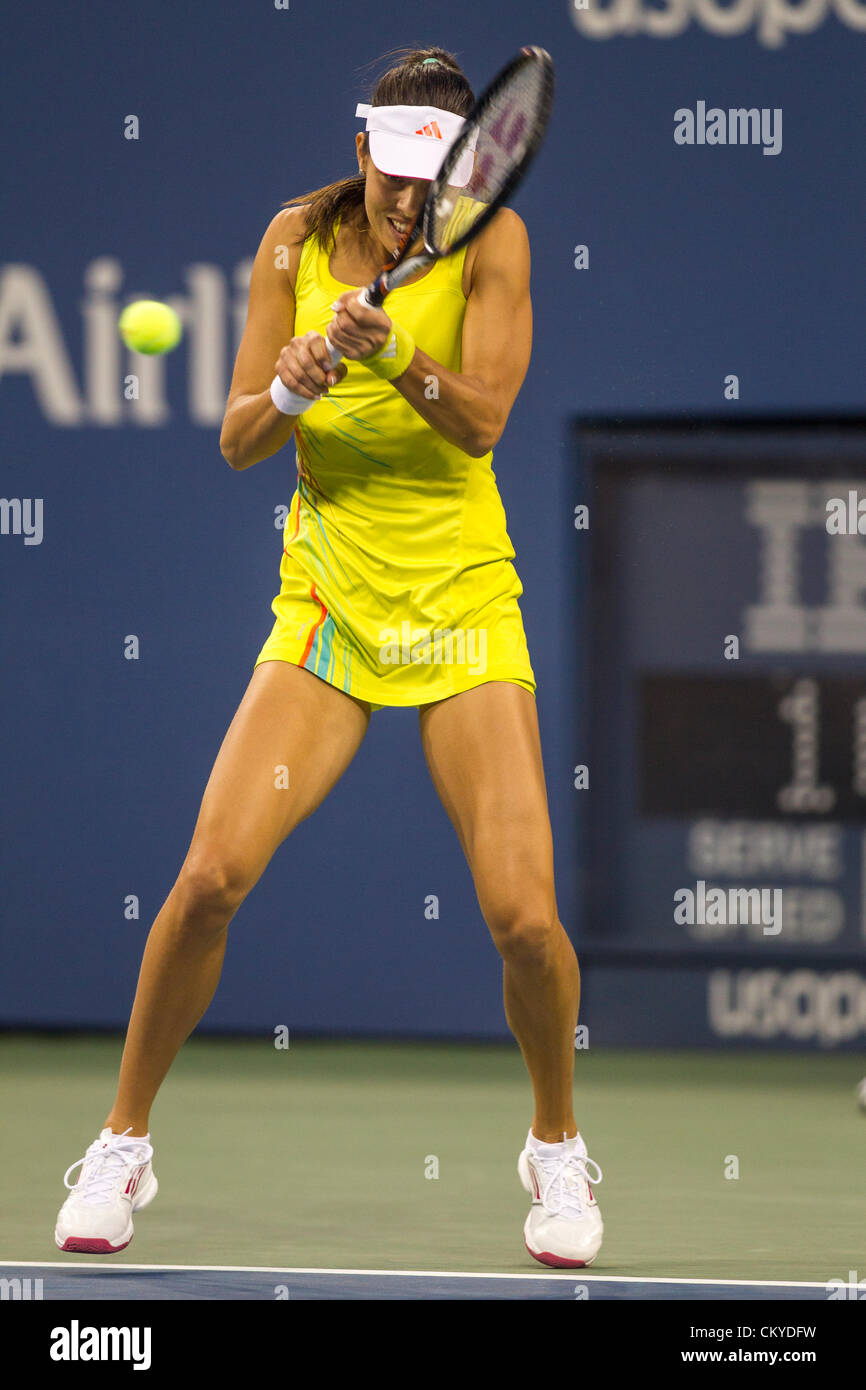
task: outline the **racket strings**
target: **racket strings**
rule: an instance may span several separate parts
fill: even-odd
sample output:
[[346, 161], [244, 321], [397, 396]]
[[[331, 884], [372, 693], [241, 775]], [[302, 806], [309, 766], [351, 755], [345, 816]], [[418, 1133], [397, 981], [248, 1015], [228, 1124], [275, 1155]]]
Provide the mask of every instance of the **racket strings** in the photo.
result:
[[429, 243], [441, 254], [445, 254], [460, 241], [500, 195], [535, 144], [538, 136], [539, 113], [544, 110], [548, 99], [548, 75], [543, 66], [533, 62], [520, 66], [490, 97], [474, 122], [461, 133], [460, 146], [474, 149], [473, 171], [468, 183], [461, 187], [445, 184], [439, 191], [431, 211], [427, 231]]

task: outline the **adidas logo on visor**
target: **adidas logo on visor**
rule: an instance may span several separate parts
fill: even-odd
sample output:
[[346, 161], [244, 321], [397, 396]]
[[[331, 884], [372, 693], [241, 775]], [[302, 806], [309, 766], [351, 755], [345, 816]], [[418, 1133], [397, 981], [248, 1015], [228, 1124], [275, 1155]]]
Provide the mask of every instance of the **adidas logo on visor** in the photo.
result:
[[435, 120], [414, 131], [415, 134], [422, 135], [435, 138], [440, 140], [444, 138], [438, 124]]

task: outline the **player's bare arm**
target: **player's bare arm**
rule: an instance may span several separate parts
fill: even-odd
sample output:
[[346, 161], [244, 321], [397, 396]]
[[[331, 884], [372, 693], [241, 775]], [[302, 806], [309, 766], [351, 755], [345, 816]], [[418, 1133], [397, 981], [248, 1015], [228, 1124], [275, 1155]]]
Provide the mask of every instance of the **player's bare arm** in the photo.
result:
[[[391, 383], [434, 430], [473, 457], [482, 457], [498, 443], [527, 371], [531, 352], [532, 322], [530, 291], [530, 249], [525, 225], [518, 215], [506, 207], [498, 213], [477, 239], [463, 329], [461, 372], [451, 372], [417, 346], [408, 369]], [[335, 323], [328, 336], [347, 358], [361, 359], [378, 351], [388, 339], [392, 321], [384, 311], [359, 305], [356, 292], [348, 291], [340, 297]]]
[[284, 415], [274, 405], [268, 390], [275, 371], [289, 389], [312, 400], [319, 397], [346, 374], [345, 364], [330, 368], [323, 336], [314, 332], [293, 338], [295, 318], [294, 292], [306, 216], [303, 207], [279, 211], [270, 223], [262, 239], [252, 267], [247, 320], [237, 356], [220, 437], [220, 451], [234, 470], [242, 470], [277, 453], [290, 439], [296, 417]]

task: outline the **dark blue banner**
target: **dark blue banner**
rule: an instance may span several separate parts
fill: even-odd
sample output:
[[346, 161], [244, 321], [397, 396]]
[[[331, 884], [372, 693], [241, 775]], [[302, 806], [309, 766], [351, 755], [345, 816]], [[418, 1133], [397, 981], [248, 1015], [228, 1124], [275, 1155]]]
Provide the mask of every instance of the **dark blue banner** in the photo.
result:
[[[3, 764], [0, 806], [0, 1022], [5, 1025], [126, 1026], [145, 937], [183, 862], [212, 763], [272, 624], [285, 514], [296, 478], [292, 448], [241, 474], [219, 454], [220, 423], [245, 315], [251, 261], [269, 222], [284, 200], [354, 171], [355, 103], [368, 99], [372, 74], [364, 66], [395, 45], [423, 41], [455, 51], [477, 92], [523, 43], [544, 45], [556, 62], [557, 90], [551, 132], [514, 204], [528, 228], [533, 260], [534, 347], [530, 370], [493, 460], [524, 589], [521, 604], [535, 676], [555, 843], [560, 915], [580, 948], [584, 897], [576, 866], [574, 765], [593, 760], [579, 732], [576, 675], [589, 655], [575, 628], [580, 537], [572, 521], [582, 495], [569, 435], [574, 416], [855, 410], [862, 400], [862, 241], [866, 158], [859, 138], [866, 11], [850, 0], [796, 6], [765, 0], [722, 6], [686, 0], [663, 9], [629, 0], [589, 8], [562, 0], [534, 9], [516, 1], [364, 8], [353, 4], [100, 3], [17, 9], [6, 17], [2, 87], [5, 211], [0, 259], [0, 553]], [[378, 711], [356, 761], [325, 804], [278, 852], [231, 925], [226, 970], [203, 1028], [506, 1037], [500, 966], [453, 830], [430, 784], [413, 711]], [[115, 327], [121, 307], [140, 296], [167, 300], [182, 317], [185, 337], [173, 353], [133, 365]], [[699, 562], [672, 511], [670, 541], [683, 590], [695, 593]], [[692, 482], [682, 477], [680, 506], [691, 516]]]

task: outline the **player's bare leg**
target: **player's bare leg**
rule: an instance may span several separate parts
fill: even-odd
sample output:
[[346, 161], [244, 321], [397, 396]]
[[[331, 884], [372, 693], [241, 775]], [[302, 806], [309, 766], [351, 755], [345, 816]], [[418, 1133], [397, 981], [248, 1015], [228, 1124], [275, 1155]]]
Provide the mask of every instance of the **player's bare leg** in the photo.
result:
[[522, 1051], [533, 1086], [536, 1107], [531, 1129], [538, 1139], [554, 1143], [578, 1133], [572, 1107], [575, 1029], [579, 1004], [579, 971], [574, 949], [559, 920], [555, 899], [552, 842], [534, 696], [515, 684], [492, 682], [420, 709], [422, 741], [432, 779], [455, 828], [471, 868], [481, 909], [502, 958], [506, 1017]]
[[532, 1202], [522, 1230], [527, 1250], [540, 1264], [581, 1269], [593, 1263], [600, 1249], [604, 1227], [591, 1183], [603, 1177], [577, 1129], [572, 1110], [575, 1027], [579, 1002], [579, 976], [575, 953], [557, 915], [554, 889], [552, 844], [534, 697], [519, 686], [495, 681], [421, 709], [422, 740], [433, 780], [456, 829], [471, 867], [481, 908], [503, 960], [506, 1017], [524, 1055], [534, 1090], [535, 1114], [517, 1165], [519, 1177]]
[[[205, 791], [190, 847], [175, 884], [148, 935], [122, 1059], [116, 1099], [104, 1124], [116, 1134], [147, 1135], [151, 1104], [179, 1049], [208, 1008], [219, 982], [231, 919], [289, 832], [318, 806], [349, 765], [367, 730], [370, 708], [302, 669], [281, 661], [267, 661], [257, 667], [222, 744]], [[288, 770], [287, 780], [279, 776], [281, 766]]]
[[[366, 731], [371, 709], [296, 666], [276, 660], [257, 666], [220, 749], [204, 794], [191, 844], [177, 880], [148, 936], [123, 1054], [115, 1102], [98, 1137], [63, 1177], [69, 1193], [58, 1214], [54, 1235], [56, 1247], [70, 1253], [111, 1254], [126, 1249], [134, 1235], [133, 1216], [151, 1204], [158, 1192], [148, 1114], [160, 1085], [179, 1050], [208, 1007], [220, 978], [229, 922], [283, 840], [318, 805], [349, 764]], [[68, 1180], [77, 1167], [81, 1169], [74, 1184]]]

